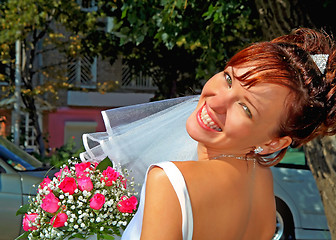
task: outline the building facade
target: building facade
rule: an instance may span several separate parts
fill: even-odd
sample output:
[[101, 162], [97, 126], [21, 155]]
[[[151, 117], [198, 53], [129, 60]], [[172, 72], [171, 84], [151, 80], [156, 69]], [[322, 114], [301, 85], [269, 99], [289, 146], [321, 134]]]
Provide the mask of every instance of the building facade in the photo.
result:
[[[46, 82], [63, 80], [66, 84], [73, 86], [71, 90], [64, 88], [58, 88], [57, 96], [50, 94], [39, 95], [35, 100], [37, 108], [38, 123], [46, 140], [46, 147], [52, 149], [58, 148], [65, 144], [69, 139], [74, 139], [79, 148], [81, 145], [81, 135], [85, 133], [105, 130], [101, 115], [101, 111], [112, 108], [148, 102], [154, 95], [156, 88], [151, 79], [140, 74], [136, 76], [129, 71], [128, 67], [123, 64], [121, 57], [111, 65], [109, 61], [106, 61], [98, 57], [87, 56], [83, 56], [79, 58], [71, 58], [60, 52], [55, 49], [48, 51], [42, 52], [37, 57], [34, 63], [34, 67], [38, 72], [33, 79], [34, 87], [44, 86]], [[20, 144], [28, 151], [37, 151], [36, 134], [34, 127], [35, 122], [30, 117], [22, 102], [20, 108]], [[7, 137], [13, 135], [14, 119], [18, 118], [14, 114], [13, 107], [18, 102], [16, 98], [14, 96], [7, 98], [3, 98], [0, 102], [0, 134]], [[78, 0], [78, 4], [82, 6], [82, 11], [91, 11], [95, 9], [96, 2], [91, 0], [87, 1], [82, 0]], [[104, 86], [107, 90], [103, 92], [101, 90]], [[58, 66], [53, 69], [48, 66]]]

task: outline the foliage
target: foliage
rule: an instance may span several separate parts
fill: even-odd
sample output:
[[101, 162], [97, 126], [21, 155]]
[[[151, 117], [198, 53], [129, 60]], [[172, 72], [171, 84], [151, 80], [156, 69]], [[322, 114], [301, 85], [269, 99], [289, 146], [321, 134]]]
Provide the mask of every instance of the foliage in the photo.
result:
[[[90, 12], [82, 10], [76, 0], [10, 0], [6, 1], [1, 1], [0, 10], [0, 80], [7, 84], [2, 84], [1, 93], [2, 97], [9, 97], [15, 94], [15, 72], [21, 73], [21, 86], [20, 93], [22, 101], [35, 127], [37, 138], [36, 142], [40, 147], [40, 154], [44, 155], [44, 146], [42, 133], [38, 121], [38, 102], [41, 98], [58, 99], [57, 93], [60, 88], [72, 88], [76, 87], [68, 83], [65, 75], [65, 71], [68, 57], [76, 59], [83, 55], [93, 56], [97, 54], [95, 51], [102, 47], [100, 43], [94, 46], [84, 39], [90, 34], [102, 32], [106, 34], [104, 29], [98, 28], [100, 22], [104, 15], [99, 15], [97, 11]], [[16, 57], [20, 58], [21, 53], [21, 64], [16, 64]], [[49, 58], [44, 58], [43, 64], [41, 60], [44, 55], [49, 53]], [[56, 54], [63, 54], [62, 57], [50, 57]], [[21, 48], [21, 52], [16, 47], [16, 42]]]
[[[96, 31], [98, 19], [98, 16], [81, 10], [80, 6], [74, 0], [68, 1], [64, 1], [28, 0], [24, 1], [16, 0], [9, 0], [1, 4], [0, 9], [0, 48], [1, 54], [0, 58], [3, 68], [7, 67], [10, 71], [1, 71], [0, 79], [9, 83], [8, 87], [4, 89], [7, 94], [12, 94], [14, 89], [13, 85], [15, 68], [15, 41], [20, 40], [22, 44], [23, 56], [21, 69], [22, 83], [23, 83], [22, 94], [23, 100], [32, 96], [41, 95], [48, 93], [55, 94], [60, 87], [70, 87], [65, 78], [58, 67], [58, 65], [66, 64], [66, 62], [51, 62], [53, 64], [36, 67], [36, 62], [41, 55], [47, 52], [51, 52], [56, 49], [74, 58], [78, 57], [82, 52], [82, 44], [81, 40], [87, 32]], [[37, 78], [37, 74], [44, 77], [47, 81], [34, 83], [32, 79]]]
[[59, 167], [67, 163], [67, 159], [71, 159], [69, 158], [74, 157], [78, 158], [80, 153], [85, 151], [83, 146], [82, 146], [78, 149], [74, 140], [74, 139], [70, 138], [64, 145], [60, 147], [55, 149], [54, 151], [50, 153], [50, 156], [46, 157], [45, 157], [44, 161], [50, 163], [52, 166]]
[[[201, 80], [207, 79], [216, 71], [223, 68], [227, 59], [242, 46], [254, 40], [258, 34], [258, 26], [255, 20], [255, 11], [251, 7], [248, 0], [223, 0], [214, 2], [207, 0], [97, 0], [90, 10], [81, 8], [75, 0], [9, 0], [0, 2], [0, 80], [9, 84], [2, 87], [2, 96], [13, 96], [15, 89], [15, 44], [18, 39], [22, 47], [22, 63], [20, 67], [22, 79], [21, 94], [22, 100], [35, 126], [37, 137], [37, 142], [40, 146], [40, 154], [44, 154], [43, 137], [37, 118], [37, 102], [39, 98], [53, 98], [57, 101], [57, 93], [60, 88], [72, 88], [77, 87], [68, 83], [64, 73], [68, 58], [76, 58], [82, 56], [100, 56], [114, 62], [118, 56], [123, 56], [125, 63], [131, 67], [133, 74], [137, 75], [140, 71], [153, 78], [155, 83], [158, 87], [156, 98], [168, 98], [193, 92], [201, 86]], [[42, 67], [40, 60], [47, 52], [51, 57], [55, 52], [63, 54], [64, 58], [60, 61], [56, 58], [44, 59]], [[103, 92], [109, 91], [115, 87], [108, 84], [98, 86]]]
[[149, 0], [143, 1], [121, 0], [103, 2], [100, 9], [110, 9], [105, 11], [106, 15], [112, 18], [111, 41], [118, 45], [126, 63], [133, 68], [135, 74], [141, 71], [153, 77], [163, 97], [175, 97], [177, 93], [184, 94], [188, 88], [196, 87], [199, 80], [208, 79], [216, 71], [223, 68], [227, 59], [235, 53], [238, 49], [257, 38], [258, 28], [252, 9], [248, 4], [247, 0], [212, 1], [204, 0], [200, 1], [192, 0]]

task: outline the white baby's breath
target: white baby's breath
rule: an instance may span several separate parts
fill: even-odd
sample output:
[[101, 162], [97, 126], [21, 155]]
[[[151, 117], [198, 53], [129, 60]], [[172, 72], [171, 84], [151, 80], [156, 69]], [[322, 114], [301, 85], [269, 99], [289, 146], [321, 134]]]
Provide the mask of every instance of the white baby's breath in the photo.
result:
[[[48, 184], [44, 184], [44, 187], [38, 186], [37, 194], [35, 198], [30, 199], [30, 206], [27, 214], [38, 214], [34, 221], [28, 224], [29, 227], [36, 227], [37, 229], [29, 232], [27, 239], [64, 239], [75, 233], [83, 234], [84, 238], [98, 230], [102, 233], [109, 234], [114, 231], [112, 227], [120, 227], [124, 228], [135, 213], [123, 213], [118, 210], [117, 205], [122, 196], [132, 197], [134, 193], [125, 188], [122, 181], [128, 174], [124, 175], [127, 170], [118, 178], [113, 182], [112, 186], [106, 186], [107, 177], [103, 175], [103, 171], [97, 170], [93, 164], [84, 171], [86, 176], [89, 176], [93, 184], [93, 188], [90, 192], [86, 190], [82, 191], [77, 187], [74, 191], [74, 195], [60, 189], [59, 186], [65, 177], [74, 178], [77, 182], [76, 169], [75, 165], [79, 162], [75, 159], [68, 159], [69, 166], [63, 165], [60, 173], [58, 177], [53, 177]], [[58, 212], [51, 214], [46, 212], [40, 207], [45, 196], [51, 192], [60, 200], [58, 204], [60, 206]], [[89, 200], [95, 195], [93, 194], [103, 194], [105, 198], [105, 202], [99, 210], [91, 209]], [[64, 228], [52, 227], [51, 221], [51, 217], [59, 213], [65, 213], [68, 221], [64, 221]], [[134, 182], [127, 181], [128, 186], [134, 186]], [[106, 182], [101, 180], [105, 178]]]

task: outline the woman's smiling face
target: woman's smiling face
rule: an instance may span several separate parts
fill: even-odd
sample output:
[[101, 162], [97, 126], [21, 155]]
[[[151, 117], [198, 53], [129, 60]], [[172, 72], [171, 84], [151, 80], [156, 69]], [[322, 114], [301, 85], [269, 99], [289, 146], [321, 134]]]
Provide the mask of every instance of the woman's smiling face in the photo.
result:
[[226, 153], [227, 154], [245, 154], [250, 152], [254, 147], [266, 144], [276, 137], [275, 133], [279, 126], [281, 117], [284, 113], [285, 100], [289, 93], [288, 89], [280, 85], [265, 83], [260, 83], [250, 87], [243, 86], [243, 84], [233, 76], [240, 76], [246, 72], [248, 68], [233, 68], [229, 66], [223, 71], [213, 76], [205, 85], [202, 91], [198, 105], [196, 109], [187, 120], [187, 130], [190, 136], [210, 151], [216, 154]]

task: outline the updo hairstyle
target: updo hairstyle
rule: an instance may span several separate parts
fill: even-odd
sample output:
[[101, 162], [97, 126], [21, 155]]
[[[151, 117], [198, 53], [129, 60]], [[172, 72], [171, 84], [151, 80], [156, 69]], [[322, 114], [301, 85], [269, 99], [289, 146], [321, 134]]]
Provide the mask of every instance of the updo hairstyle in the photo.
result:
[[[263, 42], [254, 44], [244, 49], [238, 53], [228, 62], [227, 66], [238, 67], [250, 67], [250, 70], [239, 76], [234, 76], [238, 79], [248, 88], [259, 83], [271, 83], [281, 85], [290, 89], [290, 93], [285, 102], [285, 109], [278, 129], [275, 129], [274, 136], [280, 137], [287, 136], [292, 138], [291, 147], [295, 148], [299, 147], [318, 136], [331, 135], [336, 134], [336, 106], [335, 102], [336, 82], [336, 50], [333, 42], [330, 36], [323, 32], [304, 28], [294, 30], [291, 34], [279, 37], [269, 42]], [[326, 68], [323, 74], [310, 56], [316, 54], [329, 54]], [[266, 162], [265, 164], [274, 165], [280, 161], [288, 149], [283, 149], [273, 158]], [[265, 163], [265, 160], [260, 161]]]

